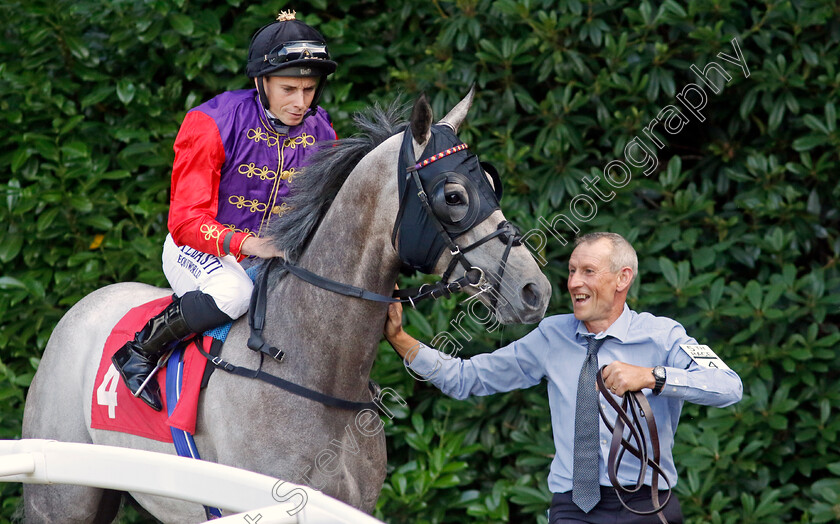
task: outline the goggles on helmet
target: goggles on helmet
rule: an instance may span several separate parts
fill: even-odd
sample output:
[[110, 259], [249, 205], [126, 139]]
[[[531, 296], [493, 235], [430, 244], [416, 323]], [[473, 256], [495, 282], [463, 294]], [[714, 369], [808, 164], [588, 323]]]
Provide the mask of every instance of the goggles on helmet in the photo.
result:
[[264, 55], [263, 62], [267, 62], [274, 66], [297, 60], [304, 59], [329, 60], [330, 56], [326, 44], [322, 42], [312, 41], [293, 41], [291, 42], [286, 42], [273, 49], [266, 55]]

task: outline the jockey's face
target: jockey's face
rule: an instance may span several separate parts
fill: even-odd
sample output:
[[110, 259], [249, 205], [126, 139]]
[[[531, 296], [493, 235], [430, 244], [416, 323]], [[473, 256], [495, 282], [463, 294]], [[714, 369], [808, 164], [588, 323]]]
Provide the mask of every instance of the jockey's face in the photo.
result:
[[313, 99], [318, 82], [318, 77], [293, 77], [271, 76], [265, 78], [265, 88], [270, 107], [270, 112], [288, 126], [294, 126], [300, 124]]

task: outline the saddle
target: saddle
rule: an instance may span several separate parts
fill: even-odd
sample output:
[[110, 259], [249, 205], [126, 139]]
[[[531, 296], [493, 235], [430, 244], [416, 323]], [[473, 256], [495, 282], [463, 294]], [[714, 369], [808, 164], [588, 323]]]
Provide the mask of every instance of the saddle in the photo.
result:
[[[210, 349], [213, 338], [197, 336], [181, 343], [173, 352], [168, 365], [161, 369], [155, 377], [161, 388], [164, 409], [159, 412], [152, 410], [141, 400], [133, 396], [121, 379], [111, 360], [112, 355], [153, 317], [171, 303], [172, 298], [168, 296], [133, 308], [118, 322], [106, 340], [97, 370], [91, 402], [91, 428], [123, 432], [164, 442], [173, 442], [172, 429], [194, 434], [199, 392], [205, 373], [207, 361], [194, 347], [199, 343]], [[168, 393], [173, 393], [180, 380], [177, 404], [171, 407]]]

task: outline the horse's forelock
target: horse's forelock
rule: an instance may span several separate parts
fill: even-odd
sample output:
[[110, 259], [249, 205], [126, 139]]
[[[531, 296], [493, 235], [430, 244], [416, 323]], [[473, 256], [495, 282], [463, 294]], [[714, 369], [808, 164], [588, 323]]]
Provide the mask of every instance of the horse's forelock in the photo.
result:
[[360, 134], [334, 141], [322, 142], [310, 165], [306, 167], [303, 173], [295, 178], [291, 193], [286, 199], [286, 204], [291, 208], [288, 212], [271, 222], [267, 235], [277, 247], [285, 252], [288, 260], [296, 262], [314, 231], [348, 176], [361, 159], [388, 138], [404, 130], [407, 125], [404, 117], [408, 107], [399, 97], [386, 107], [377, 104], [363, 112], [355, 113], [353, 120]]

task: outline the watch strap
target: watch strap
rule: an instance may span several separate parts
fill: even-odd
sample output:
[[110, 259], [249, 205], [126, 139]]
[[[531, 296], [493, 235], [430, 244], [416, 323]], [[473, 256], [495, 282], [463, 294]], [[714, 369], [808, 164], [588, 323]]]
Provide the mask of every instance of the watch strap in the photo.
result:
[[[663, 366], [657, 366], [653, 369], [652, 373], [655, 379], [655, 383], [654, 387], [652, 391], [656, 395], [660, 394], [666, 382], [665, 369]], [[658, 369], [662, 371], [662, 376], [659, 376], [656, 372]]]

